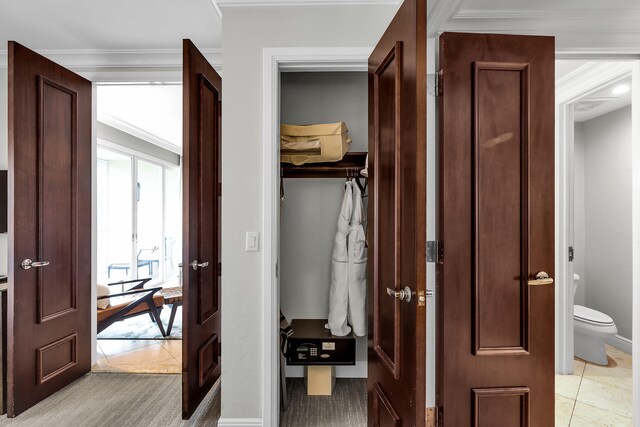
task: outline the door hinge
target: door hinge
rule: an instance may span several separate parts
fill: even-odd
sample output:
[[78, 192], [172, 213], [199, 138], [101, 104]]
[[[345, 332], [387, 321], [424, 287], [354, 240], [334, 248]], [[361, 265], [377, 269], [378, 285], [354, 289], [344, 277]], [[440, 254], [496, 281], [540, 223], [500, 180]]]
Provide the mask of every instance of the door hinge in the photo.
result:
[[444, 245], [442, 241], [437, 240], [435, 241], [427, 241], [427, 262], [431, 262], [439, 264], [442, 264], [444, 260]]
[[435, 407], [426, 408], [426, 420], [425, 427], [437, 427], [442, 425], [442, 413], [441, 408]]
[[436, 97], [442, 96], [443, 90], [443, 74], [442, 70], [440, 70], [434, 74], [427, 74], [427, 91], [428, 95]]
[[573, 262], [574, 260], [574, 250], [573, 246], [569, 246], [568, 253], [569, 258], [569, 262]]
[[279, 268], [279, 264], [277, 260], [275, 266], [275, 277], [278, 278], [279, 270], [278, 272]]

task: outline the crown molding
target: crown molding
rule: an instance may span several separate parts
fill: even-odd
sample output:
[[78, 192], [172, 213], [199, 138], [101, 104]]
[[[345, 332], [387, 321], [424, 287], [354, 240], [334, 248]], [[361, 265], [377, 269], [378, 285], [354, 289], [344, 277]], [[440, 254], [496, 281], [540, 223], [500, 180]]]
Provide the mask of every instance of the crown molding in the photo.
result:
[[[617, 38], [616, 42], [624, 44], [637, 44], [635, 37], [640, 36], [640, 10], [636, 9], [620, 10], [597, 9], [585, 10], [518, 10], [514, 9], [504, 10], [472, 10], [462, 9], [441, 26], [447, 31], [484, 32], [518, 34], [545, 34], [584, 38], [584, 40], [593, 40], [598, 37], [609, 36]], [[598, 42], [589, 45], [598, 47]], [[586, 47], [579, 44], [575, 47]]]
[[618, 9], [614, 10], [610, 9], [550, 10], [525, 10], [513, 9], [491, 10], [462, 9], [451, 18], [457, 20], [491, 19], [492, 20], [515, 19], [534, 20], [542, 19], [583, 21], [588, 20], [598, 20], [601, 24], [604, 20], [613, 19], [624, 19], [632, 21], [640, 19], [640, 10], [636, 9]]
[[456, 16], [459, 12], [464, 0], [432, 0], [427, 16], [427, 27], [428, 37], [436, 37], [445, 23]]
[[[55, 62], [93, 81], [161, 81], [166, 82], [181, 81], [182, 64], [183, 54], [182, 49], [162, 49], [88, 50], [39, 50], [38, 53]], [[222, 49], [211, 48], [200, 50], [210, 63], [219, 71], [222, 67]], [[0, 50], [0, 68], [7, 68], [7, 50]]]
[[556, 81], [556, 104], [565, 103], [599, 89], [602, 85], [609, 84], [615, 81], [627, 77], [631, 74], [631, 66], [629, 62], [588, 62], [569, 73]]
[[299, 6], [335, 6], [358, 5], [399, 5], [404, 0], [214, 0], [220, 9], [239, 7], [276, 7]]
[[635, 53], [640, 52], [640, 9], [601, 9], [545, 10], [530, 9], [526, 10], [510, 9], [488, 10], [462, 9], [449, 20], [442, 25], [442, 29], [446, 31], [481, 32], [530, 35], [531, 34], [542, 34], [556, 36], [558, 49], [564, 49], [592, 51], [606, 51], [621, 50]]
[[210, 0], [219, 18], [222, 20], [222, 12], [218, 3], [218, 0]]

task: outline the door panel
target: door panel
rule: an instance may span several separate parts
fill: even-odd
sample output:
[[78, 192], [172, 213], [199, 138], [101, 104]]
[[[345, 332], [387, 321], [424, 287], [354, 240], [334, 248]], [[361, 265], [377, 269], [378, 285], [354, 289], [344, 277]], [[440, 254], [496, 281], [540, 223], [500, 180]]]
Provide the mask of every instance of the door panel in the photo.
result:
[[[91, 345], [90, 341], [91, 241], [91, 83], [15, 42], [9, 42], [9, 203], [10, 209], [9, 224], [8, 391], [8, 415], [13, 417], [70, 383], [90, 370]], [[48, 265], [23, 269], [20, 264], [27, 259], [35, 261], [49, 261]]]
[[495, 62], [475, 62], [474, 67], [474, 139], [473, 143], [474, 183], [474, 238], [476, 267], [473, 272], [475, 284], [475, 353], [511, 353], [526, 352], [528, 348], [527, 272], [528, 268], [527, 245], [528, 232], [527, 207], [528, 196], [527, 171], [529, 101], [528, 94], [529, 81], [527, 64], [514, 64]]
[[[184, 192], [183, 207], [183, 285], [185, 298], [183, 309], [183, 418], [188, 419], [220, 376], [220, 324], [221, 320], [220, 305], [220, 254], [221, 224], [220, 220], [221, 182], [221, 150], [220, 133], [221, 79], [204, 57], [189, 40], [184, 40], [183, 100], [184, 104], [183, 177]], [[194, 261], [201, 266], [192, 267]]]
[[554, 40], [547, 37], [444, 33], [440, 39], [440, 66], [442, 70], [442, 95], [440, 99], [440, 183], [439, 234], [444, 243], [445, 262], [437, 267], [439, 300], [437, 400], [446, 425], [517, 425], [546, 426], [554, 423], [554, 285], [533, 286], [528, 283], [541, 270], [554, 275]]
[[[369, 270], [369, 330], [370, 335], [368, 388], [369, 400], [369, 426], [384, 426], [425, 425], [425, 315], [424, 294], [426, 278], [425, 254], [426, 236], [426, 2], [421, 0], [408, 0], [403, 3], [394, 19], [369, 58], [369, 176], [370, 186], [369, 217], [373, 219], [368, 238], [370, 259]], [[410, 289], [411, 299], [399, 298], [406, 286]]]
[[502, 425], [507, 426], [527, 426], [529, 418], [529, 409], [528, 405], [529, 389], [525, 387], [517, 388], [501, 388], [473, 389], [474, 404], [473, 415], [473, 427]]

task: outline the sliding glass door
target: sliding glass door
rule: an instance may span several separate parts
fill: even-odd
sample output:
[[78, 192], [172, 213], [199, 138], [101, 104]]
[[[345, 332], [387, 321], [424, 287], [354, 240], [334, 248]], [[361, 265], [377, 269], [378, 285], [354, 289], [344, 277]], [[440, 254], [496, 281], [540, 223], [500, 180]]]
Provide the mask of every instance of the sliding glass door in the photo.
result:
[[131, 266], [133, 250], [133, 208], [132, 197], [133, 161], [131, 157], [114, 151], [98, 148], [97, 155], [97, 242], [98, 278], [99, 283], [107, 283], [134, 278], [135, 270]]
[[99, 146], [97, 171], [98, 185], [98, 279], [100, 283], [110, 283], [137, 278], [151, 278], [151, 283], [163, 283], [178, 284], [178, 259], [173, 255], [179, 252], [181, 241], [181, 203], [180, 168], [168, 166], [153, 160]]
[[135, 244], [137, 248], [136, 259], [139, 277], [152, 277], [154, 283], [162, 278], [161, 269], [164, 258], [162, 254], [163, 248], [163, 167], [159, 165], [143, 160], [137, 159], [136, 164], [137, 168], [137, 203], [136, 218], [137, 230]]

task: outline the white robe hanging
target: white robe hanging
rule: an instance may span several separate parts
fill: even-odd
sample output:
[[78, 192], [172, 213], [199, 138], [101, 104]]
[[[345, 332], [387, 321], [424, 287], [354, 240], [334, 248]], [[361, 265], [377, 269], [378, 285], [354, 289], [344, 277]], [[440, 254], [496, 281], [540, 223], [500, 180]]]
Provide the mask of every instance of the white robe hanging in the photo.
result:
[[335, 336], [344, 336], [349, 334], [352, 329], [349, 324], [353, 326], [354, 333], [358, 336], [364, 336], [366, 332], [366, 247], [364, 230], [362, 226], [364, 215], [361, 193], [355, 181], [345, 183], [345, 192], [342, 205], [338, 219], [338, 228], [335, 238], [332, 256], [332, 267], [329, 302], [329, 313], [327, 326]]
[[348, 282], [349, 294], [349, 323], [352, 327], [355, 335], [360, 337], [366, 335], [366, 327], [367, 323], [366, 310], [367, 278], [367, 258], [366, 239], [364, 229], [362, 224], [365, 219], [365, 214], [361, 190], [353, 180], [352, 183], [354, 204], [350, 227], [350, 232], [348, 238], [348, 246], [349, 262], [348, 266], [349, 274]]

